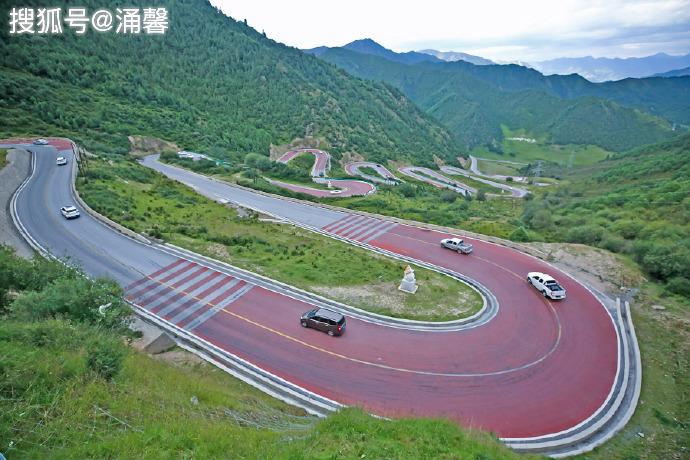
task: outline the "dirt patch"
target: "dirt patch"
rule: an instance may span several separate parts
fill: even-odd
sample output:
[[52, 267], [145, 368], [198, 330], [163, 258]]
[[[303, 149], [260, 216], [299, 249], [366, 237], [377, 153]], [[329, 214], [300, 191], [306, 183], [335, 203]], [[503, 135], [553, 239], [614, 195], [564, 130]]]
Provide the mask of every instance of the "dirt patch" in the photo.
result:
[[185, 350], [178, 348], [174, 348], [174, 349], [161, 353], [149, 355], [155, 359], [169, 363], [179, 367], [184, 366], [206, 364], [206, 361], [194, 354]]
[[608, 251], [579, 244], [557, 243], [530, 243], [525, 245], [548, 254], [547, 260], [553, 263], [579, 279], [612, 296], [620, 295], [621, 288], [629, 288], [639, 286], [647, 280], [640, 271], [624, 261], [621, 257]]
[[433, 160], [436, 165], [439, 169], [443, 166], [445, 165], [445, 164], [444, 160], [439, 157], [435, 155], [433, 155]]
[[175, 144], [171, 142], [156, 138], [143, 136], [128, 136], [131, 146], [130, 153], [134, 156], [141, 157], [152, 154], [167, 152], [177, 152], [183, 150]]
[[366, 160], [361, 154], [354, 152], [345, 152], [342, 154], [342, 158], [340, 162], [342, 167], [344, 168], [346, 164], [357, 161], [366, 161]]
[[225, 246], [221, 244], [217, 243], [211, 243], [206, 248], [211, 257], [222, 259], [230, 259], [230, 255]]

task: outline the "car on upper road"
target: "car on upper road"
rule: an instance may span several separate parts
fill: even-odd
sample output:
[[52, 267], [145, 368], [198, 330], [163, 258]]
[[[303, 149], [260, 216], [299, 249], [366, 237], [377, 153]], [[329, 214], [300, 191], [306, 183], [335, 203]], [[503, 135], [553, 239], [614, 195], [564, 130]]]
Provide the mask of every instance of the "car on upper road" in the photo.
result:
[[465, 243], [463, 239], [459, 238], [447, 238], [441, 240], [441, 246], [445, 248], [453, 250], [463, 254], [471, 254], [473, 251], [473, 244]]
[[541, 292], [543, 296], [555, 300], [566, 299], [566, 290], [552, 277], [546, 274], [539, 272], [529, 272], [527, 276], [527, 281], [540, 292]]
[[342, 314], [323, 308], [316, 308], [306, 312], [301, 316], [300, 321], [301, 326], [307, 328], [312, 328], [326, 333], [331, 336], [339, 336], [344, 333], [346, 325], [346, 319]]
[[71, 219], [80, 217], [80, 213], [76, 207], [72, 206], [65, 206], [60, 208], [60, 210], [63, 216], [67, 219]]
[[58, 166], [65, 165], [67, 164], [67, 160], [65, 157], [61, 156], [59, 157], [57, 157], [56, 163]]
[[47, 145], [50, 143], [45, 139], [41, 138], [33, 141], [33, 144], [36, 145]]

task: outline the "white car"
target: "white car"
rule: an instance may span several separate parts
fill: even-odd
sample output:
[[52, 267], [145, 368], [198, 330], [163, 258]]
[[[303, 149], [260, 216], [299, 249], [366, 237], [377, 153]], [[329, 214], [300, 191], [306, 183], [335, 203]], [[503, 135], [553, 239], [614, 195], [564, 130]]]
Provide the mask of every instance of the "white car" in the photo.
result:
[[566, 299], [566, 291], [555, 279], [548, 275], [540, 272], [530, 272], [527, 276], [528, 283], [535, 287], [545, 297], [556, 300]]
[[68, 219], [78, 218], [80, 215], [79, 211], [73, 206], [64, 206], [66, 207], [61, 207], [60, 211], [65, 218]]
[[61, 156], [57, 158], [56, 163], [59, 166], [68, 164], [67, 163], [67, 159], [64, 157]]
[[42, 139], [37, 139], [33, 141], [33, 144], [36, 145], [47, 145], [50, 143], [45, 139], [40, 138]]
[[460, 238], [448, 238], [446, 239], [442, 239], [440, 243], [442, 247], [456, 251], [463, 254], [468, 254], [472, 253], [473, 249], [473, 245], [464, 242], [464, 240]]

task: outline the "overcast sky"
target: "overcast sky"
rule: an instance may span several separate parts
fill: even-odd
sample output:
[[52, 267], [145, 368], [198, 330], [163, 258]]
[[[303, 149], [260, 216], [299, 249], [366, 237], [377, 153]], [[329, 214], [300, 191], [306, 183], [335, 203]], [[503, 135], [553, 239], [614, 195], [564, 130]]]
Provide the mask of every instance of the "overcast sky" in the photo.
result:
[[501, 61], [536, 61], [558, 57], [576, 57], [590, 55], [597, 57], [637, 57], [663, 52], [670, 54], [690, 54], [690, 0], [578, 0], [521, 0], [507, 1], [485, 0], [427, 0], [423, 1], [395, 0], [210, 0], [228, 15], [238, 20], [247, 20], [249, 25], [277, 41], [300, 48], [309, 48], [322, 45], [339, 46], [360, 38], [371, 38], [396, 52], [432, 48], [444, 51], [462, 51]]

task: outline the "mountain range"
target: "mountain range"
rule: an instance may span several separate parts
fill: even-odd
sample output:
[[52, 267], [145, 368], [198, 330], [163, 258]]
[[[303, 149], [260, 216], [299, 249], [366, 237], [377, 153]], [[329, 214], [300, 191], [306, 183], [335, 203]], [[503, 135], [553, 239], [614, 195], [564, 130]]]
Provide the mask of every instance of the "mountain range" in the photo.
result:
[[535, 70], [516, 65], [475, 65], [462, 61], [451, 62], [428, 60], [410, 62], [409, 57], [369, 43], [355, 51], [350, 47], [321, 49], [319, 56], [356, 76], [393, 85], [446, 126], [464, 148], [470, 148], [480, 145], [494, 145], [502, 140], [502, 125], [515, 129], [523, 128], [533, 133], [547, 135], [553, 143], [595, 144], [610, 150], [623, 150], [640, 145], [664, 140], [674, 136], [685, 125], [690, 125], [690, 78], [656, 78], [595, 84], [577, 75], [561, 76], [545, 76]]
[[476, 65], [489, 65], [494, 64], [494, 62], [485, 58], [461, 52], [451, 51], [444, 52], [431, 49], [425, 49], [418, 52], [434, 56], [444, 61], [450, 62], [459, 61], [464, 61], [469, 62]]
[[690, 75], [690, 67], [685, 67], [685, 68], [668, 71], [669, 72], [658, 73], [652, 76], [660, 77], [664, 77], [666, 78], [675, 77], [686, 76]]
[[[356, 152], [381, 163], [390, 158], [412, 157], [431, 164], [434, 154], [454, 158], [460, 149], [445, 128], [420, 109], [398, 90], [380, 82], [364, 82], [315, 57], [269, 39], [244, 23], [227, 17], [205, 0], [161, 0], [157, 5], [175, 13], [174, 22], [164, 36], [93, 33], [81, 37], [68, 30], [58, 37], [31, 35], [9, 35], [7, 26], [0, 29], [0, 135], [70, 136], [95, 152], [129, 152], [128, 134], [163, 138], [185, 148], [240, 162], [250, 151], [267, 155], [272, 144], [279, 145], [310, 135], [337, 157], [343, 152]], [[90, 9], [102, 6], [97, 0], [85, 0], [79, 5]], [[144, 0], [132, 0], [131, 6], [148, 6]], [[59, 0], [53, 6], [67, 8], [71, 3]]]
[[576, 73], [593, 82], [614, 81], [630, 78], [643, 78], [690, 66], [690, 54], [674, 56], [663, 53], [659, 53], [654, 55], [637, 58], [595, 58], [590, 56], [575, 58], [562, 58], [532, 63], [532, 67], [546, 75], [558, 74], [565, 75]]

